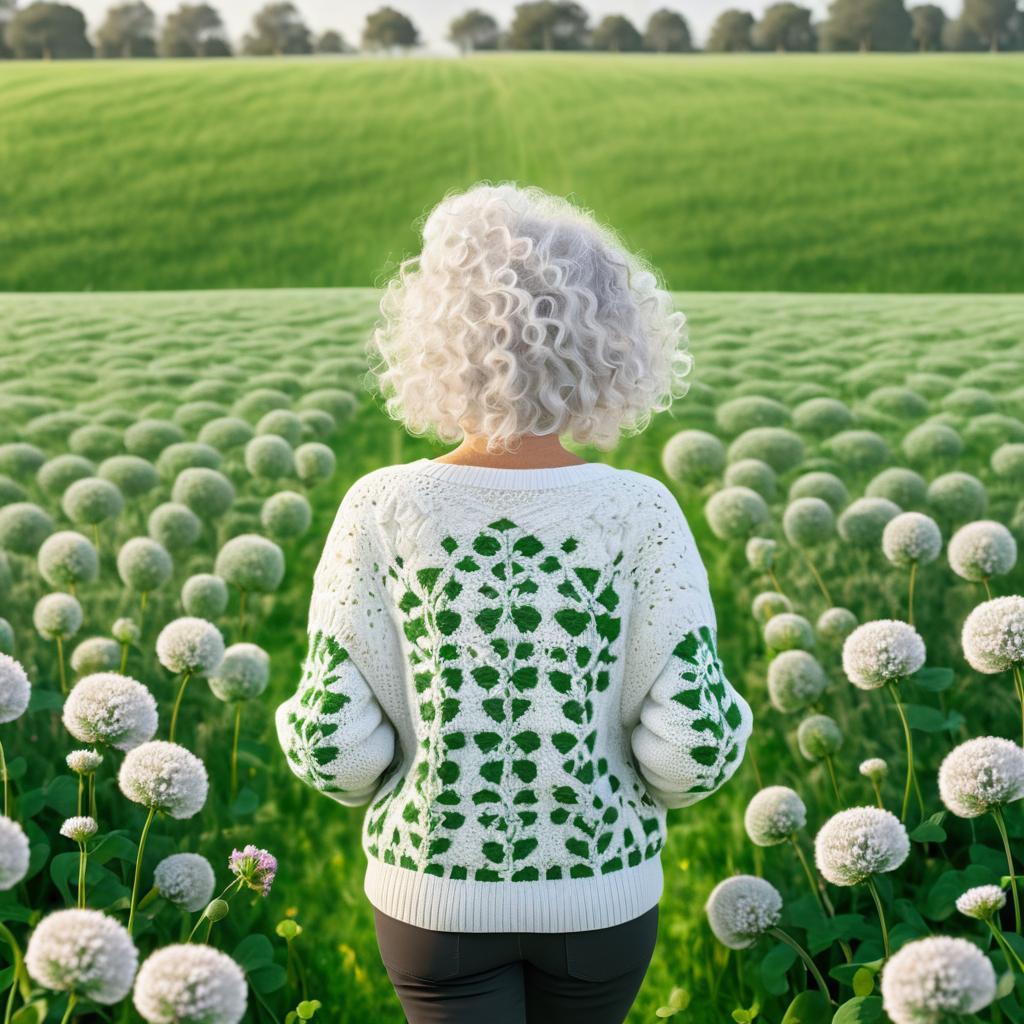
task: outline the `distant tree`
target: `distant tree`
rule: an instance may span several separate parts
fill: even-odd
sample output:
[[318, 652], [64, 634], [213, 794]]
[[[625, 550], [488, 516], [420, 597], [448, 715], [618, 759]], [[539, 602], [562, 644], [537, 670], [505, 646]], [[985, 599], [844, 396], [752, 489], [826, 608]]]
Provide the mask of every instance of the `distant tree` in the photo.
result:
[[515, 13], [508, 37], [508, 43], [511, 48], [521, 50], [577, 50], [586, 47], [588, 14], [580, 5], [574, 2], [554, 2], [548, 0], [537, 2], [520, 3], [516, 6]]
[[362, 37], [363, 49], [376, 50], [409, 49], [420, 44], [418, 31], [413, 23], [407, 16], [392, 8], [385, 6], [367, 16]]
[[315, 47], [316, 52], [321, 53], [338, 54], [349, 53], [352, 49], [345, 40], [341, 33], [332, 29], [327, 29], [316, 38]]
[[707, 43], [707, 50], [714, 52], [741, 52], [753, 50], [752, 31], [755, 18], [748, 12], [728, 8], [720, 14], [713, 25]]
[[276, 0], [266, 4], [253, 16], [251, 32], [244, 37], [242, 46], [244, 54], [256, 56], [295, 54], [307, 54], [312, 52], [312, 35], [294, 4], [286, 0]]
[[644, 37], [644, 42], [647, 49], [658, 53], [675, 52], [692, 52], [693, 48], [692, 38], [688, 23], [682, 15], [674, 11], [663, 8], [652, 14], [647, 24]]
[[961, 18], [987, 45], [992, 52], [998, 52], [1012, 34], [1013, 19], [1016, 12], [1016, 0], [964, 0]]
[[816, 33], [811, 23], [812, 11], [788, 0], [783, 0], [766, 8], [761, 19], [755, 26], [753, 32], [753, 42], [758, 49], [786, 52], [813, 51], [818, 47]]
[[947, 20], [946, 15], [942, 8], [934, 4], [926, 3], [909, 9], [912, 26], [911, 33], [915, 44], [920, 52], [934, 51], [942, 48], [942, 41], [943, 31]]
[[46, 59], [69, 59], [93, 57], [93, 48], [86, 35], [86, 21], [81, 11], [69, 5], [45, 0], [36, 0], [27, 7], [16, 10], [6, 29], [7, 43], [17, 58]]
[[205, 3], [195, 4], [183, 3], [179, 8], [168, 15], [164, 22], [158, 44], [158, 53], [165, 57], [212, 57], [229, 56], [231, 51], [224, 24], [216, 9]]
[[104, 20], [96, 34], [98, 56], [106, 58], [124, 58], [153, 57], [156, 53], [156, 16], [150, 7], [142, 0], [127, 0], [108, 9]]
[[949, 51], [962, 52], [976, 52], [986, 50], [986, 45], [983, 39], [961, 18], [947, 19], [943, 27], [942, 36], [942, 48]]
[[594, 30], [591, 43], [593, 49], [601, 51], [624, 52], [638, 51], [643, 49], [643, 38], [640, 33], [629, 19], [621, 15], [610, 15], [603, 18]]
[[0, 0], [0, 59], [10, 59], [14, 57], [14, 52], [8, 44], [6, 40], [7, 29], [16, 12], [16, 0]]
[[462, 52], [497, 49], [500, 37], [498, 22], [489, 14], [478, 9], [472, 9], [455, 18], [450, 24], [448, 38]]
[[912, 48], [911, 20], [901, 0], [833, 0], [828, 9], [828, 15], [822, 30], [822, 48], [827, 50], [890, 51], [903, 51]]

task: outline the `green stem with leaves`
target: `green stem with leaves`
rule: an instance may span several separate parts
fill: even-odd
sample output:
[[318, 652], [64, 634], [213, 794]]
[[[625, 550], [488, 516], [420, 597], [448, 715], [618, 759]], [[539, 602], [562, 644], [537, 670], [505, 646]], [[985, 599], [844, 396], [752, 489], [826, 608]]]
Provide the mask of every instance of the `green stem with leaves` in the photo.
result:
[[72, 992], [69, 997], [68, 1003], [64, 1014], [61, 1020], [61, 1024], [66, 1024], [71, 1018], [71, 1016], [77, 1001], [77, 997], [76, 993]]
[[866, 884], [868, 888], [876, 907], [883, 941], [884, 956], [887, 960], [890, 955], [890, 950], [889, 935], [886, 923], [883, 905], [873, 877], [869, 876], [866, 880]]
[[171, 743], [175, 741], [176, 728], [181, 704], [187, 686], [192, 674], [192, 669], [187, 669], [183, 672], [181, 682], [178, 689], [173, 709], [169, 733], [169, 739]]
[[86, 878], [87, 856], [87, 846], [85, 841], [79, 843], [79, 864], [78, 883], [77, 906], [80, 910], [86, 908]]
[[1013, 860], [1008, 834], [1003, 814], [1002, 808], [998, 806], [991, 809], [991, 813], [994, 819], [1003, 844], [1009, 875], [1015, 915], [1015, 929], [1018, 935], [1022, 933], [1022, 922], [1020, 901]]
[[895, 704], [904, 732], [907, 760], [907, 770], [902, 807], [900, 817], [901, 822], [906, 822], [911, 792], [916, 789], [921, 817], [924, 818], [924, 806], [920, 791], [916, 786], [912, 734], [896, 683], [890, 682], [887, 687]]
[[156, 813], [156, 807], [150, 807], [141, 835], [136, 860], [129, 916], [127, 928], [129, 935], [132, 933], [135, 917], [144, 851], [149, 831]]
[[871, 782], [875, 795], [877, 806], [881, 809], [885, 809], [880, 787], [878, 783], [874, 778]]
[[802, 945], [780, 928], [774, 927], [769, 929], [768, 933], [794, 950], [804, 963], [815, 980], [822, 994], [826, 996], [830, 1003], [834, 1003], [826, 983], [817, 966]]
[[843, 799], [840, 792], [833, 762], [831, 756], [827, 755], [824, 758], [836, 800], [839, 808], [843, 809]]
[[1011, 968], [1015, 965], [1020, 972], [1024, 975], [1024, 962], [1016, 952], [1010, 945], [995, 922], [990, 917], [986, 922], [996, 941], [1003, 952], [1008, 964]]
[[823, 579], [814, 563], [807, 553], [801, 549], [805, 561], [816, 583], [819, 588], [826, 603], [826, 606], [831, 608], [833, 603], [827, 587]]
[[[799, 842], [796, 832], [789, 837], [813, 893], [823, 913], [830, 917], [835, 917], [835, 910], [825, 888], [812, 868]], [[847, 962], [852, 962], [853, 958], [852, 951], [848, 943], [844, 940], [840, 940], [840, 944]]]
[[63, 645], [63, 641], [61, 637], [57, 635], [56, 642], [58, 660], [60, 685], [61, 693], [66, 695], [68, 691], [66, 674], [64, 662]]

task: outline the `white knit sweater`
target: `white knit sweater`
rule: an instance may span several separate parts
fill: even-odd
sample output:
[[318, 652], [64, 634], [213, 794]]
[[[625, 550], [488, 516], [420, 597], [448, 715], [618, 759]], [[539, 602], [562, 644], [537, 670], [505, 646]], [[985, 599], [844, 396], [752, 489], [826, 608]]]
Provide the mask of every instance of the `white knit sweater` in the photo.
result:
[[369, 804], [362, 827], [366, 896], [384, 913], [424, 928], [458, 931], [571, 931], [611, 926], [639, 915], [657, 903], [664, 887], [659, 856], [666, 837], [666, 809], [690, 805], [718, 789], [737, 769], [752, 727], [750, 707], [726, 679], [716, 649], [716, 624], [706, 573], [683, 513], [669, 490], [655, 478], [597, 463], [545, 469], [493, 469], [421, 460], [368, 473], [345, 493], [316, 571], [309, 617], [309, 650], [297, 692], [276, 711], [279, 738], [294, 773], [343, 805]]

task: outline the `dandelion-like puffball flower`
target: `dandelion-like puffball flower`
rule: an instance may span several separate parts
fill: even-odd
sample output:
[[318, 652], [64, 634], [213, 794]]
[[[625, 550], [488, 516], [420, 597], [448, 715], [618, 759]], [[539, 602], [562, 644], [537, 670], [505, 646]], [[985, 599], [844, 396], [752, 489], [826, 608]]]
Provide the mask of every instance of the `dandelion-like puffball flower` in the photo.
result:
[[889, 499], [881, 497], [863, 497], [855, 500], [841, 513], [837, 521], [837, 530], [841, 538], [851, 545], [862, 548], [876, 548], [880, 543], [886, 524], [901, 513], [901, 508]]
[[84, 842], [98, 833], [98, 824], [95, 819], [89, 816], [73, 816], [64, 821], [59, 830], [61, 835], [76, 842]]
[[991, 520], [981, 520], [963, 525], [955, 532], [948, 545], [947, 554], [950, 566], [957, 575], [966, 580], [977, 582], [1010, 572], [1015, 566], [1017, 559], [1017, 545], [1014, 536], [1006, 526], [999, 522]]
[[831, 437], [825, 446], [834, 458], [847, 467], [861, 470], [879, 467], [890, 461], [891, 453], [888, 442], [877, 432], [867, 429], [846, 430]]
[[181, 595], [182, 605], [188, 615], [206, 619], [214, 619], [223, 614], [227, 607], [229, 596], [227, 585], [219, 576], [205, 573], [191, 576], [184, 584]]
[[255, 435], [252, 426], [243, 419], [233, 416], [222, 416], [205, 423], [198, 433], [198, 440], [204, 444], [208, 444], [222, 452], [243, 446]]
[[785, 595], [775, 591], [765, 591], [755, 596], [751, 606], [751, 611], [755, 620], [762, 625], [775, 615], [792, 611], [792, 603]]
[[157, 506], [150, 514], [147, 521], [147, 530], [150, 537], [158, 542], [169, 552], [177, 552], [196, 543], [202, 532], [202, 522], [188, 506], [175, 502], [166, 502]]
[[840, 644], [858, 627], [858, 620], [852, 611], [843, 607], [834, 607], [825, 610], [818, 618], [815, 624], [815, 631], [817, 635], [828, 643]]
[[769, 464], [776, 473], [783, 474], [798, 465], [804, 456], [804, 444], [800, 436], [785, 427], [769, 426], [749, 429], [740, 434], [730, 445], [727, 451], [727, 458], [730, 463], [747, 458], [756, 458]]
[[26, 711], [31, 697], [31, 684], [22, 664], [6, 653], [0, 653], [0, 724], [11, 722], [19, 718]]
[[1024, 481], [1024, 443], [1004, 443], [993, 451], [990, 461], [991, 468], [996, 475], [1007, 480], [1019, 482]]
[[725, 435], [733, 436], [753, 428], [767, 426], [781, 426], [788, 422], [790, 415], [787, 407], [775, 399], [760, 395], [745, 395], [723, 402], [716, 410], [715, 417], [717, 425]]
[[0, 471], [16, 476], [28, 476], [34, 474], [45, 461], [45, 453], [35, 445], [25, 442], [11, 442], [0, 445]]
[[768, 665], [767, 684], [770, 701], [777, 710], [787, 714], [799, 711], [818, 699], [826, 687], [827, 681], [823, 668], [814, 656], [803, 650], [786, 650], [775, 656]]
[[843, 734], [837, 722], [829, 716], [820, 714], [809, 716], [800, 723], [797, 734], [797, 742], [801, 753], [807, 760], [818, 761], [832, 756], [841, 748], [843, 741]]
[[964, 444], [960, 435], [952, 426], [939, 422], [926, 422], [907, 433], [901, 443], [902, 450], [912, 463], [921, 464], [953, 460], [963, 451]]
[[215, 873], [207, 858], [199, 854], [186, 852], [170, 855], [159, 862], [154, 873], [154, 885], [162, 897], [183, 911], [194, 913], [204, 908], [211, 900], [215, 886]]
[[173, 502], [186, 506], [202, 520], [207, 521], [218, 519], [226, 513], [235, 501], [235, 488], [229, 479], [217, 469], [195, 467], [183, 470], [176, 478], [172, 491]]
[[938, 781], [940, 798], [950, 812], [962, 818], [975, 818], [1024, 797], [1024, 749], [1009, 740], [997, 737], [988, 736], [971, 739], [959, 745], [949, 752], [940, 765]]
[[722, 539], [745, 538], [758, 526], [769, 518], [769, 508], [760, 494], [746, 487], [733, 486], [723, 488], [712, 495], [705, 506], [705, 515], [709, 525], [716, 536]]
[[245, 886], [266, 896], [270, 891], [277, 872], [278, 863], [275, 857], [265, 850], [250, 844], [239, 850], [235, 848], [229, 858], [228, 866], [231, 873], [241, 880]]
[[175, 673], [209, 674], [215, 670], [223, 658], [225, 647], [223, 637], [219, 629], [207, 620], [189, 616], [176, 619], [167, 624], [158, 635], [156, 649], [158, 659], [165, 668]]
[[819, 497], [802, 497], [788, 503], [783, 516], [783, 529], [787, 539], [793, 546], [807, 548], [819, 545], [831, 538], [835, 531], [835, 517], [830, 505]]
[[77, 599], [69, 594], [53, 593], [44, 596], [36, 603], [33, 613], [33, 623], [38, 633], [47, 640], [68, 639], [74, 636], [81, 627], [84, 617], [83, 611]]
[[297, 406], [301, 409], [322, 409], [332, 415], [338, 423], [344, 423], [351, 419], [357, 410], [359, 405], [358, 399], [352, 392], [339, 388], [325, 388], [306, 393], [299, 401]]
[[766, 645], [771, 649], [781, 651], [797, 649], [808, 650], [816, 644], [813, 628], [808, 620], [799, 614], [788, 612], [782, 612], [772, 616], [764, 626], [763, 634]]
[[257, 593], [270, 593], [278, 588], [283, 578], [285, 569], [284, 555], [279, 546], [272, 541], [258, 534], [244, 534], [230, 539], [220, 550], [215, 561], [215, 573], [242, 591]]
[[1006, 894], [999, 885], [982, 885], [967, 889], [956, 901], [956, 909], [962, 914], [968, 917], [983, 921], [992, 920], [1006, 904]]
[[858, 770], [861, 775], [876, 783], [880, 783], [888, 776], [888, 763], [882, 758], [875, 757], [866, 759], [860, 763]]
[[18, 484], [8, 476], [0, 474], [0, 506], [4, 506], [25, 501], [27, 497], [25, 490]]
[[[996, 408], [996, 401], [990, 390], [980, 387], [959, 387], [949, 392], [941, 398], [941, 408], [968, 416], [978, 416], [993, 412]], [[991, 383], [1003, 384], [1003, 375], [997, 372], [990, 379]], [[1014, 370], [1019, 369], [1014, 365]]]
[[99, 571], [99, 559], [96, 549], [90, 540], [76, 531], [60, 531], [50, 535], [40, 546], [37, 556], [39, 572], [49, 585], [56, 588], [95, 580]]
[[160, 543], [148, 537], [134, 537], [125, 542], [118, 552], [117, 565], [119, 576], [125, 585], [136, 592], [147, 593], [158, 589], [172, 576], [173, 564], [170, 554]]
[[919, 512], [904, 512], [890, 520], [885, 526], [882, 536], [882, 550], [888, 560], [894, 564], [904, 566], [915, 564], [925, 564], [937, 558], [942, 548], [942, 536], [938, 524], [931, 517]]
[[281, 437], [292, 447], [298, 445], [302, 438], [302, 422], [296, 414], [287, 409], [276, 409], [265, 413], [258, 421], [256, 425], [256, 435], [273, 435]]
[[121, 659], [121, 649], [117, 642], [105, 637], [91, 637], [78, 644], [70, 656], [71, 667], [76, 674], [85, 675], [108, 671], [115, 671], [119, 668]]
[[25, 965], [30, 976], [42, 987], [53, 991], [68, 992], [101, 1004], [113, 1004], [125, 998], [131, 988], [138, 961], [137, 950], [127, 930], [117, 921], [100, 911], [85, 909], [57, 910], [43, 918], [30, 937], [25, 956]]
[[123, 444], [120, 432], [104, 424], [87, 424], [72, 431], [67, 440], [68, 448], [72, 453], [94, 459], [102, 459], [120, 452]]
[[761, 460], [749, 458], [731, 463], [726, 469], [723, 478], [724, 484], [729, 487], [737, 486], [746, 487], [758, 493], [767, 501], [774, 500], [778, 490], [777, 475], [771, 466]]
[[131, 644], [137, 642], [141, 634], [141, 631], [137, 624], [130, 618], [118, 618], [113, 624], [111, 628], [111, 634], [118, 643], [125, 644]]
[[842, 651], [843, 669], [849, 681], [859, 688], [867, 690], [878, 688], [897, 681], [915, 672], [924, 665], [926, 654], [923, 639], [913, 627], [903, 621], [886, 619], [872, 621], [859, 626], [845, 640]]
[[312, 510], [308, 500], [302, 495], [292, 491], [281, 491], [268, 498], [262, 506], [260, 517], [261, 524], [268, 534], [277, 540], [282, 541], [293, 539], [302, 535], [308, 530], [312, 522]]
[[726, 463], [726, 450], [720, 439], [707, 431], [693, 429], [678, 432], [670, 438], [663, 448], [661, 458], [662, 466], [668, 478], [678, 484], [688, 483], [700, 486], [721, 475]]
[[220, 452], [210, 445], [200, 442], [183, 441], [170, 445], [162, 451], [156, 461], [156, 467], [159, 474], [164, 480], [173, 480], [184, 470], [190, 468], [201, 468], [218, 469], [222, 460]]
[[79, 749], [70, 752], [65, 759], [68, 768], [76, 774], [87, 775], [97, 770], [103, 762], [102, 755], [92, 750], [86, 749]]
[[136, 455], [115, 455], [101, 462], [96, 473], [99, 477], [115, 485], [127, 499], [133, 499], [149, 492], [159, 484], [159, 475], [154, 465], [146, 459]]
[[256, 435], [245, 447], [244, 459], [247, 470], [253, 477], [273, 479], [294, 476], [295, 469], [293, 448], [287, 441], [276, 435]]
[[837, 514], [849, 501], [849, 493], [846, 486], [840, 478], [833, 473], [825, 471], [813, 471], [801, 475], [789, 486], [788, 497], [791, 503], [803, 498], [814, 498], [822, 500]]
[[898, 818], [889, 811], [873, 807], [855, 807], [838, 813], [828, 820], [819, 831], [815, 839], [815, 859], [818, 869], [826, 880], [838, 886], [853, 886], [863, 882], [872, 875], [893, 871], [900, 867], [909, 854], [910, 842], [906, 830]]
[[53, 519], [41, 508], [32, 502], [19, 501], [0, 507], [0, 547], [18, 554], [35, 556], [43, 542], [53, 531], [54, 527]]
[[[227, 415], [227, 407], [219, 401], [201, 399], [186, 402], [178, 407], [173, 414], [173, 421], [187, 431], [197, 431], [208, 422]], [[204, 445], [210, 442], [203, 441]], [[219, 446], [210, 445], [215, 448]]]
[[708, 898], [705, 909], [711, 929], [721, 943], [731, 949], [743, 949], [752, 946], [760, 935], [777, 925], [781, 917], [782, 897], [775, 887], [763, 879], [749, 875], [737, 875], [724, 880], [714, 888]]
[[270, 667], [269, 654], [256, 644], [242, 642], [228, 647], [219, 666], [208, 680], [211, 690], [218, 699], [229, 702], [253, 699], [263, 693], [269, 683]]
[[1024, 663], [1024, 597], [1012, 595], [986, 601], [976, 606], [968, 616], [963, 626], [961, 640], [966, 660], [977, 671], [988, 674], [995, 674]]
[[60, 496], [72, 483], [95, 474], [96, 468], [90, 460], [78, 455], [64, 454], [50, 459], [39, 468], [36, 479], [41, 490], [54, 497]]
[[135, 982], [133, 1000], [135, 1008], [148, 1024], [238, 1024], [245, 1014], [247, 1003], [247, 985], [244, 973], [233, 959], [213, 947], [195, 944], [178, 944], [158, 949], [143, 962]]
[[[302, 426], [302, 436], [308, 438], [329, 438], [336, 432], [337, 425], [334, 419], [330, 414], [323, 410], [309, 409], [311, 410], [302, 410], [297, 414]], [[302, 478], [297, 464], [297, 474]], [[298, 449], [296, 449], [296, 460], [298, 457]]]
[[935, 478], [928, 487], [927, 500], [929, 506], [935, 514], [944, 519], [962, 523], [982, 517], [987, 507], [987, 493], [983, 483], [976, 477], [961, 471], [954, 471]]
[[150, 740], [155, 733], [158, 725], [157, 705], [152, 695], [143, 684], [129, 677], [113, 672], [105, 672], [85, 676], [73, 687], [64, 705], [62, 720], [65, 727], [75, 738], [84, 743], [107, 745], [126, 751]]
[[892, 956], [882, 971], [881, 988], [884, 1011], [895, 1024], [941, 1024], [979, 1011], [989, 1005], [996, 997], [996, 975], [991, 963], [978, 947], [966, 939], [943, 936], [933, 936], [908, 943]]
[[176, 819], [187, 819], [199, 812], [205, 803], [208, 791], [208, 775], [203, 762], [183, 746], [165, 741], [150, 741], [129, 751], [122, 763], [118, 778], [119, 787], [126, 798], [148, 808], [153, 808]]
[[799, 430], [821, 437], [835, 434], [849, 427], [853, 421], [853, 414], [843, 402], [829, 397], [814, 397], [804, 401], [793, 410], [793, 425]]
[[294, 456], [297, 476], [305, 485], [311, 485], [328, 479], [334, 474], [336, 467], [336, 458], [332, 450], [325, 444], [318, 442], [309, 442], [299, 446], [295, 451]]
[[185, 439], [184, 431], [176, 424], [168, 420], [144, 419], [128, 427], [124, 434], [124, 444], [127, 451], [151, 460], [156, 458], [164, 448]]
[[806, 807], [799, 795], [791, 788], [777, 785], [761, 789], [750, 801], [745, 812], [744, 823], [747, 834], [755, 845], [766, 847], [778, 845], [787, 841], [806, 824]]
[[745, 549], [745, 554], [749, 567], [756, 572], [765, 572], [773, 567], [775, 554], [778, 546], [776, 541], [767, 538], [753, 537], [748, 540]]
[[906, 419], [915, 419], [925, 416], [928, 412], [928, 402], [924, 397], [908, 387], [892, 385], [877, 387], [865, 398], [865, 405], [869, 408], [883, 413], [889, 416]]
[[10, 890], [22, 880], [28, 871], [30, 859], [30, 847], [28, 839], [20, 824], [6, 816], [0, 816], [0, 891]]
[[927, 490], [927, 481], [919, 474], [912, 470], [902, 467], [890, 467], [877, 474], [865, 487], [865, 495], [869, 497], [878, 497], [887, 499], [904, 509], [925, 505]]
[[72, 484], [64, 493], [61, 504], [64, 512], [72, 522], [79, 524], [96, 525], [119, 515], [123, 508], [124, 500], [120, 491], [113, 483], [98, 477], [92, 477], [79, 480]]

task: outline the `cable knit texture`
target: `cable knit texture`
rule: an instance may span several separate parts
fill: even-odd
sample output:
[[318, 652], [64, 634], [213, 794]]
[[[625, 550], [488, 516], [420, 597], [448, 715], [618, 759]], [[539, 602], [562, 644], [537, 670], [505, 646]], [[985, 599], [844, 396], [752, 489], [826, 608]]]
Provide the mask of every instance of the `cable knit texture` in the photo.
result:
[[296, 775], [345, 806], [368, 804], [363, 823], [367, 897], [383, 912], [420, 927], [456, 931], [567, 931], [607, 927], [640, 915], [660, 900], [667, 808], [686, 807], [716, 791], [736, 771], [752, 727], [751, 709], [726, 678], [716, 647], [716, 624], [706, 573], [684, 515], [668, 488], [652, 477], [598, 463], [546, 469], [490, 469], [420, 460], [367, 473], [345, 493], [316, 571], [309, 617], [309, 649], [297, 692], [276, 711], [279, 740]]

